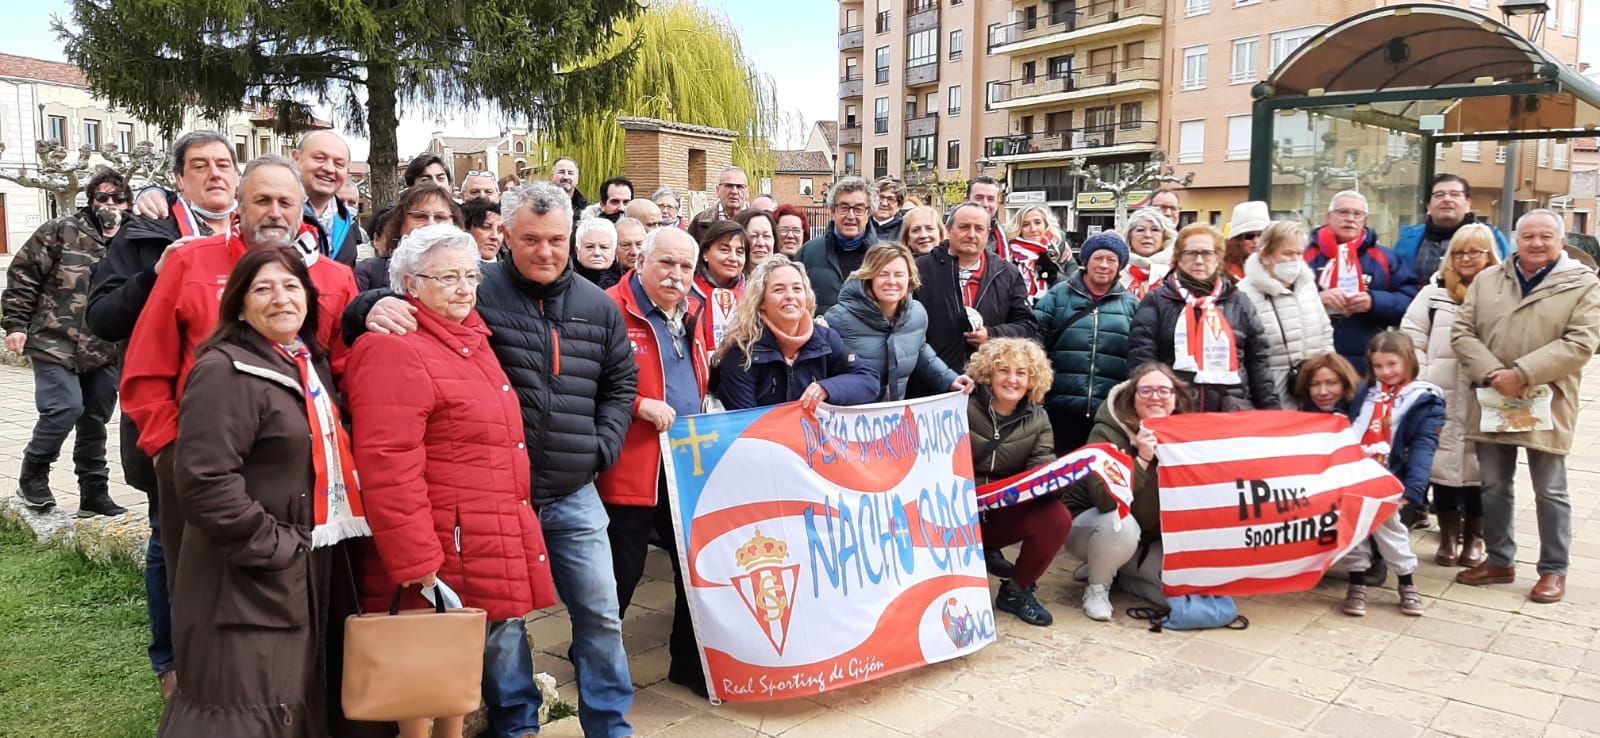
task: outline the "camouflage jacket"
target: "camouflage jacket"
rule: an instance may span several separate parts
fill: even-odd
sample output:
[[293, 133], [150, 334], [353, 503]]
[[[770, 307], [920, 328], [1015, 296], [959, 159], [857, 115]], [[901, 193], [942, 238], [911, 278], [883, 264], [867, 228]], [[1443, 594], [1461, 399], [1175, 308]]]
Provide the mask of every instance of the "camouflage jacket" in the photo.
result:
[[94, 337], [87, 328], [85, 318], [93, 271], [105, 254], [109, 239], [101, 235], [95, 220], [86, 208], [70, 216], [49, 221], [39, 228], [15, 256], [7, 273], [7, 285], [0, 297], [0, 331], [8, 335], [19, 332], [28, 335], [24, 353], [33, 359], [61, 365], [77, 373], [85, 373], [113, 363], [116, 356], [115, 345]]

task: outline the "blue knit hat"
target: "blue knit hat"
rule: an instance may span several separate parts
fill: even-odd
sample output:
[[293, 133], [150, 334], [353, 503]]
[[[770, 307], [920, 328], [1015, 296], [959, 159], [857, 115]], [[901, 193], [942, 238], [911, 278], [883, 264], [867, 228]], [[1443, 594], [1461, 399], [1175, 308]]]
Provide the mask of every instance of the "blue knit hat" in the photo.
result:
[[1096, 250], [1109, 249], [1117, 256], [1119, 263], [1119, 269], [1127, 268], [1130, 258], [1129, 248], [1121, 236], [1112, 231], [1103, 231], [1088, 238], [1079, 250], [1078, 258], [1081, 264], [1087, 265]]

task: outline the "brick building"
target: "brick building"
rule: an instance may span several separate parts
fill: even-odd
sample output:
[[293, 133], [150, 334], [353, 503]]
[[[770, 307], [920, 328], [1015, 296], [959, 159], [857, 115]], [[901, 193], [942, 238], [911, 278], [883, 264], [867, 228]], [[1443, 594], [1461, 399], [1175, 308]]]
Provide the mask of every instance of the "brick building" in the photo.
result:
[[696, 212], [711, 202], [720, 173], [733, 163], [732, 150], [737, 131], [647, 118], [624, 117], [617, 120], [625, 132], [624, 141], [625, 161], [622, 174], [634, 183], [636, 193], [647, 194], [664, 185], [679, 192], [685, 214]]

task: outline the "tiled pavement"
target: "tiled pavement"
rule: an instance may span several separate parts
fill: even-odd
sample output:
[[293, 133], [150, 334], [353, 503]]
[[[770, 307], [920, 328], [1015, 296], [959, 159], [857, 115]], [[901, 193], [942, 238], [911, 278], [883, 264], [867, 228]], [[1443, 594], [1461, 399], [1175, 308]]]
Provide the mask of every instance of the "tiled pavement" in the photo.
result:
[[[1585, 382], [1585, 409], [1568, 469], [1574, 515], [1573, 556], [1568, 601], [1550, 606], [1526, 601], [1537, 549], [1530, 491], [1519, 476], [1519, 583], [1471, 589], [1452, 582], [1454, 572], [1431, 564], [1434, 533], [1412, 534], [1424, 562], [1416, 580], [1429, 602], [1425, 618], [1400, 616], [1392, 586], [1374, 593], [1373, 609], [1365, 619], [1346, 618], [1335, 610], [1343, 585], [1331, 581], [1308, 593], [1242, 599], [1239, 609], [1252, 620], [1248, 630], [1152, 634], [1122, 611], [1134, 601], [1114, 596], [1119, 613], [1111, 624], [1091, 623], [1077, 608], [1083, 588], [1070, 580], [1071, 560], [1063, 554], [1038, 592], [1057, 617], [1053, 627], [1035, 628], [1002, 614], [998, 642], [969, 657], [805, 700], [714, 706], [665, 681], [672, 592], [666, 559], [656, 551], [624, 628], [637, 693], [632, 719], [640, 736], [942, 736], [1131, 736], [1264, 737], [1289, 735], [1547, 737], [1600, 736], [1600, 466], [1600, 364], [1594, 364]], [[9, 496], [33, 419], [30, 372], [0, 366], [0, 488]], [[572, 666], [564, 659], [571, 628], [561, 608], [531, 617], [537, 666], [555, 675], [567, 700], [575, 702]], [[76, 504], [71, 469], [58, 466], [51, 479], [65, 507]], [[117, 472], [112, 489], [123, 505], [142, 510], [143, 496], [122, 484]], [[546, 726], [546, 736], [579, 736], [577, 721], [570, 718]]]

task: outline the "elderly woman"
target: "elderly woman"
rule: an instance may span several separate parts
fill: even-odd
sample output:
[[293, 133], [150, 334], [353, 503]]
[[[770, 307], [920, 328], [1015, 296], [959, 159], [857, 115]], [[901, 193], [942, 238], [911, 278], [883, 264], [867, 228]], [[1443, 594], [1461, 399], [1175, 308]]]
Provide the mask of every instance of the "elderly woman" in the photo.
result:
[[1006, 239], [1013, 261], [1023, 273], [1030, 287], [1030, 298], [1041, 299], [1049, 289], [1061, 279], [1071, 275], [1077, 268], [1077, 264], [1073, 262], [1070, 245], [1065, 239], [1057, 218], [1046, 205], [1025, 205], [1017, 212], [1005, 228]]
[[617, 230], [612, 222], [602, 217], [590, 217], [579, 222], [575, 232], [572, 257], [575, 273], [602, 289], [607, 289], [619, 282], [624, 270], [616, 261], [617, 241]]
[[1068, 489], [1062, 500], [1073, 516], [1072, 531], [1065, 544], [1069, 553], [1084, 563], [1074, 573], [1074, 578], [1088, 583], [1082, 603], [1086, 616], [1099, 621], [1111, 620], [1113, 612], [1107, 593], [1112, 585], [1157, 604], [1166, 604], [1161, 591], [1162, 546], [1161, 542], [1159, 474], [1155, 434], [1141, 424], [1146, 420], [1194, 411], [1192, 395], [1182, 379], [1164, 364], [1143, 364], [1133, 371], [1128, 380], [1115, 387], [1099, 411], [1087, 443], [1109, 443], [1135, 460], [1131, 516], [1117, 530], [1117, 504], [1100, 479], [1093, 474]]
[[733, 220], [745, 229], [745, 239], [747, 250], [744, 271], [746, 275], [758, 264], [774, 253], [776, 246], [776, 218], [771, 212], [752, 208], [741, 213]]
[[773, 213], [777, 221], [777, 239], [776, 248], [777, 252], [792, 259], [809, 238], [810, 230], [809, 220], [804, 211], [794, 205], [782, 204]]
[[480, 259], [485, 262], [497, 261], [504, 242], [504, 235], [501, 225], [502, 219], [498, 203], [484, 198], [477, 198], [466, 202], [461, 206], [464, 220], [464, 228], [471, 234], [479, 249]]
[[1130, 216], [1123, 233], [1124, 239], [1129, 246], [1130, 258], [1122, 278], [1123, 284], [1134, 297], [1141, 300], [1163, 280], [1170, 270], [1172, 259], [1171, 247], [1177, 235], [1172, 224], [1158, 209], [1147, 207], [1137, 211]]
[[298, 253], [287, 247], [268, 246], [246, 252], [233, 268], [222, 291], [217, 328], [198, 347], [181, 402], [176, 451], [184, 462], [176, 466], [176, 500], [188, 533], [176, 560], [172, 614], [175, 667], [182, 679], [162, 718], [161, 736], [328, 736], [325, 663], [330, 613], [330, 587], [342, 584], [331, 575], [332, 542], [366, 533], [348, 440], [344, 434], [330, 368], [317, 336], [319, 309], [316, 289]]
[[[968, 371], [978, 386], [969, 399], [968, 416], [976, 484], [984, 485], [1045, 465], [1055, 459], [1049, 421], [1040, 403], [1050, 385], [1050, 364], [1036, 342], [1023, 338], [999, 338], [986, 342], [969, 361]], [[1050, 612], [1039, 603], [1034, 593], [1038, 582], [1066, 540], [1072, 524], [1067, 510], [1051, 497], [1045, 496], [982, 513], [981, 530], [985, 548], [992, 550], [1021, 543], [1019, 555], [1007, 578], [1001, 580], [995, 607], [1035, 626], [1048, 626], [1054, 621]]]
[[1245, 260], [1239, 290], [1250, 299], [1262, 324], [1272, 381], [1282, 407], [1291, 407], [1294, 401], [1292, 379], [1298, 366], [1312, 355], [1334, 349], [1331, 323], [1321, 302], [1314, 275], [1304, 262], [1303, 256], [1308, 240], [1307, 231], [1300, 223], [1281, 221], [1267, 225], [1255, 241], [1260, 247]]
[[938, 210], [932, 207], [919, 205], [907, 211], [902, 221], [900, 243], [918, 257], [930, 252], [947, 238], [947, 234], [944, 222]]
[[858, 359], [878, 369], [882, 388], [878, 399], [886, 401], [902, 400], [912, 396], [908, 390], [913, 380], [924, 393], [951, 390], [971, 391], [971, 380], [958, 375], [940, 360], [926, 341], [927, 312], [912, 296], [920, 281], [910, 251], [898, 244], [880, 243], [869, 249], [861, 268], [854, 273], [841, 291], [839, 302], [824, 315], [829, 326], [839, 333], [848, 351]]
[[1114, 385], [1126, 379], [1130, 368], [1127, 358], [1133, 318], [1140, 303], [1117, 279], [1130, 258], [1127, 246], [1115, 232], [1103, 232], [1087, 238], [1079, 255], [1084, 267], [1050, 290], [1033, 308], [1040, 327], [1039, 337], [1050, 358], [1054, 377], [1045, 405], [1052, 425], [1056, 454], [1063, 454], [1080, 447], [1093, 426], [1097, 411]]
[[813, 322], [816, 300], [803, 268], [782, 255], [774, 255], [754, 269], [747, 285], [748, 297], [739, 302], [711, 362], [718, 368], [717, 395], [727, 409], [742, 409], [799, 401], [811, 408], [824, 401], [837, 405], [869, 404], [878, 398], [881, 386], [874, 367], [850, 354], [835, 330]]
[[1494, 231], [1484, 224], [1470, 223], [1462, 226], [1453, 236], [1439, 270], [1420, 291], [1402, 319], [1401, 330], [1413, 339], [1423, 379], [1441, 388], [1446, 398], [1447, 418], [1440, 431], [1431, 476], [1434, 500], [1440, 526], [1440, 542], [1434, 558], [1439, 566], [1475, 567], [1485, 559], [1483, 536], [1483, 505], [1475, 443], [1466, 439], [1469, 410], [1477, 400], [1470, 382], [1463, 376], [1450, 339], [1451, 331], [1473, 279], [1486, 269], [1499, 263]]
[[432, 224], [450, 223], [459, 228], [464, 226], [464, 217], [461, 209], [451, 197], [448, 190], [441, 188], [424, 178], [403, 193], [395, 206], [383, 220], [383, 225], [374, 240], [375, 255], [358, 263], [354, 269], [357, 286], [362, 291], [389, 287], [389, 255], [403, 237], [418, 228]]
[[[540, 699], [522, 616], [556, 602], [539, 519], [529, 505], [530, 481], [520, 403], [488, 342], [489, 330], [475, 308], [480, 260], [472, 236], [449, 225], [420, 228], [403, 238], [391, 259], [391, 283], [416, 310], [417, 328], [403, 335], [365, 334], [354, 346], [346, 374], [357, 460], [368, 495], [366, 510], [376, 544], [377, 560], [367, 571], [365, 594], [369, 610], [384, 608], [398, 587], [432, 587], [441, 579], [459, 594], [465, 606], [486, 609], [490, 624], [484, 659], [483, 694], [495, 737], [516, 738], [537, 731]], [[431, 730], [435, 738], [461, 735], [463, 716], [436, 716]], [[402, 722], [401, 735], [409, 738], [429, 735], [428, 719]], [[407, 593], [415, 606], [422, 606], [418, 592]]]
[[1193, 388], [1198, 409], [1209, 412], [1256, 409], [1276, 409], [1281, 405], [1272, 385], [1261, 323], [1252, 304], [1221, 271], [1221, 235], [1213, 226], [1192, 223], [1177, 234], [1178, 267], [1142, 302], [1135, 316], [1128, 360], [1135, 365], [1156, 361], [1171, 367]]
[[746, 293], [746, 237], [743, 227], [734, 220], [714, 221], [705, 228], [699, 246], [698, 264], [693, 281], [692, 298], [700, 303], [700, 319], [697, 325], [703, 346], [709, 351], [720, 345], [737, 305]]

